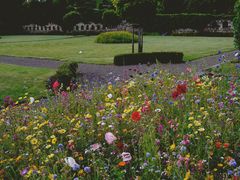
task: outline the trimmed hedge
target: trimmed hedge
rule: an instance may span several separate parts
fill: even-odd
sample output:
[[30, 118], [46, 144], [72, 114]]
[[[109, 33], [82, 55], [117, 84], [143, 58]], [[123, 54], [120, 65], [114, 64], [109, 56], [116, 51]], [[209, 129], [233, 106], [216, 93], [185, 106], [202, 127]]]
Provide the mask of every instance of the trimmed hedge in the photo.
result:
[[155, 18], [154, 23], [149, 27], [144, 27], [144, 29], [151, 32], [170, 33], [174, 30], [183, 28], [189, 28], [198, 30], [201, 33], [206, 26], [213, 21], [220, 19], [226, 20], [230, 19], [230, 20], [234, 19], [232, 15], [221, 15], [203, 14], [158, 14]]
[[[130, 32], [124, 31], [115, 31], [111, 32], [105, 32], [98, 35], [96, 41], [98, 43], [131, 43], [132, 41], [132, 34]], [[137, 42], [138, 40], [137, 36], [134, 36], [134, 41]]]
[[144, 53], [126, 54], [116, 55], [114, 58], [114, 64], [120, 66], [124, 65], [128, 65], [147, 64], [153, 64], [158, 62], [161, 63], [174, 63], [172, 64], [180, 63], [184, 63], [183, 59], [183, 55], [184, 56], [182, 52], [153, 52], [151, 53]]

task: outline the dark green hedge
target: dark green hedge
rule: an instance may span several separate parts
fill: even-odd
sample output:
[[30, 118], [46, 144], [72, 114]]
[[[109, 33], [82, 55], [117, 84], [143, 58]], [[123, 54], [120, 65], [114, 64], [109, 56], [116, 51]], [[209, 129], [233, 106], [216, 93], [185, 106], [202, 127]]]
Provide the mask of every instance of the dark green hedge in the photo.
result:
[[202, 14], [158, 14], [155, 18], [153, 25], [150, 27], [145, 27], [145, 30], [153, 32], [168, 33], [166, 32], [170, 33], [174, 30], [182, 28], [189, 28], [199, 30], [197, 31], [202, 32], [205, 27], [210, 23], [215, 20], [222, 19], [228, 19], [232, 20], [234, 16], [230, 15], [222, 15]]
[[181, 52], [154, 52], [150, 53], [144, 53], [126, 54], [116, 55], [114, 58], [114, 64], [117, 65], [121, 66], [124, 65], [128, 65], [147, 64], [153, 64], [157, 62], [162, 63], [184, 63], [183, 58], [183, 53]]

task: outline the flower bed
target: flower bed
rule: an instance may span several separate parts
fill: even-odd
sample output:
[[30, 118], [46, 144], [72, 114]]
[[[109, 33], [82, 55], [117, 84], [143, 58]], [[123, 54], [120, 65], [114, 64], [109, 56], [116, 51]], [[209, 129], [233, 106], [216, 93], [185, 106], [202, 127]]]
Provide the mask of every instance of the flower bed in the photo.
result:
[[98, 88], [89, 89], [83, 88], [73, 92], [56, 90], [56, 97], [43, 104], [36, 102], [32, 97], [30, 102], [16, 106], [12, 101], [9, 106], [0, 112], [0, 177], [10, 179], [28, 178], [33, 179], [41, 178], [46, 179], [132, 179], [140, 178], [145, 179], [222, 179], [226, 177], [234, 178], [240, 177], [240, 143], [239, 78], [217, 77], [208, 78], [207, 76], [199, 77], [191, 73], [189, 68], [188, 73], [177, 77], [168, 73], [156, 71], [151, 74], [139, 75], [125, 82], [116, 82], [116, 85], [109, 84]]

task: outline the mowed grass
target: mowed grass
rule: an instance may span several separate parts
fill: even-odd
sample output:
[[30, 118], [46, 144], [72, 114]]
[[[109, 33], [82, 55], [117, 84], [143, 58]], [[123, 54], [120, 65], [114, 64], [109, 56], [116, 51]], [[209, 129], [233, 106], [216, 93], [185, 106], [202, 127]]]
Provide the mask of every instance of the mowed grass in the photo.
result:
[[30, 96], [37, 97], [38, 97], [47, 94], [43, 92], [46, 90], [45, 86], [45, 82], [48, 78], [49, 77], [54, 74], [54, 70], [50, 69], [40, 68], [25, 67], [13, 65], [0, 64], [0, 104], [2, 103], [2, 99], [6, 96], [11, 96], [15, 101], [19, 96], [23, 96], [23, 95], [28, 92]]
[[[95, 43], [96, 36], [69, 36], [37, 35], [29, 35], [27, 36], [3, 36], [0, 40], [0, 55], [8, 55], [24, 57], [34, 57], [47, 58], [65, 61], [71, 61], [96, 64], [113, 64], [113, 57], [118, 54], [131, 53], [131, 44], [99, 44]], [[234, 50], [233, 37], [190, 37], [168, 36], [144, 36], [144, 52], [169, 51], [179, 51], [184, 53], [184, 59], [187, 61], [197, 59], [201, 57], [217, 54], [216, 53], [220, 50], [224, 52]], [[135, 44], [135, 51], [137, 51], [137, 44]]]

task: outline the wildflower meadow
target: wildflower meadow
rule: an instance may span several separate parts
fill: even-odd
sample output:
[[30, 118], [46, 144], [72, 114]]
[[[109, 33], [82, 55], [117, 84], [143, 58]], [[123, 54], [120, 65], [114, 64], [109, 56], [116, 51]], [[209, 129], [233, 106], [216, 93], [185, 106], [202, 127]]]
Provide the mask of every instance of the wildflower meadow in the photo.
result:
[[72, 92], [70, 87], [66, 91], [62, 91], [59, 82], [54, 83], [54, 96], [43, 102], [35, 99], [26, 94], [24, 103], [16, 105], [9, 97], [5, 99], [5, 108], [0, 111], [0, 177], [10, 179], [142, 179], [229, 179], [238, 179], [240, 175], [240, 129], [239, 78], [235, 76], [198, 76], [189, 70], [177, 76], [166, 72], [157, 70], [143, 75], [139, 73], [129, 80], [121, 81], [117, 79], [99, 87], [89, 87], [79, 84], [78, 89]]

